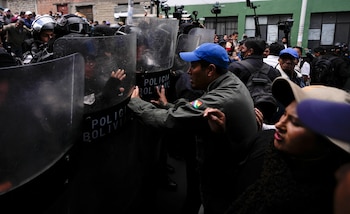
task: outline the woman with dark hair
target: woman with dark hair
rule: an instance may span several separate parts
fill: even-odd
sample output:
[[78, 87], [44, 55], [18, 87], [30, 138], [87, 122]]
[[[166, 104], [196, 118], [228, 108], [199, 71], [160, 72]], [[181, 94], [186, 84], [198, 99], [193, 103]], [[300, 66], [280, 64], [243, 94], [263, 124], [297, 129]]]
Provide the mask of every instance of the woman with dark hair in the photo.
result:
[[[350, 161], [350, 150], [348, 144], [330, 137], [311, 130], [304, 125], [298, 115], [297, 110], [298, 103], [309, 98], [334, 101], [344, 103], [350, 103], [350, 94], [337, 88], [322, 86], [308, 86], [301, 88], [289, 80], [279, 77], [273, 83], [273, 94], [279, 102], [286, 106], [284, 114], [276, 124], [276, 130], [261, 131], [251, 142], [251, 150], [242, 164], [238, 172], [237, 180], [233, 181], [236, 185], [235, 199], [226, 213], [236, 213], [243, 214], [252, 213], [256, 214], [265, 213], [309, 213], [332, 213], [333, 207], [333, 192], [336, 185], [335, 172], [342, 165]], [[216, 120], [208, 120], [217, 125], [214, 130], [225, 131], [224, 115], [216, 112], [216, 110], [209, 109], [204, 115]]]

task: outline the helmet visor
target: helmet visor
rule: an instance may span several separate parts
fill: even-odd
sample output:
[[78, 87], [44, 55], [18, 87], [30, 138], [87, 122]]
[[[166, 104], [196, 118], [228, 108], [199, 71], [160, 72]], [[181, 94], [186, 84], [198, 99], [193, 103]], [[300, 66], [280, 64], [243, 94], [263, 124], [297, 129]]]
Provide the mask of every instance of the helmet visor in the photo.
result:
[[72, 23], [74, 24], [69, 24], [68, 27], [68, 31], [72, 33], [86, 34], [90, 32], [90, 28], [88, 24], [82, 23]]

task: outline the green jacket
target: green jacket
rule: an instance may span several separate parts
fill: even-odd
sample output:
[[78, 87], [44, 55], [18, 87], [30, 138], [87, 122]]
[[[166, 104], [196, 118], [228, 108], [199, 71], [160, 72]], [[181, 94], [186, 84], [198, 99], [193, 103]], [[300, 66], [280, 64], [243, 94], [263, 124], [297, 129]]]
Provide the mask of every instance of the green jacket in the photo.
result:
[[[180, 99], [171, 107], [167, 109], [161, 109], [139, 98], [132, 98], [127, 106], [146, 124], [154, 127], [171, 129], [176, 132], [186, 131], [190, 131], [196, 134], [197, 154], [197, 159], [199, 164], [201, 189], [204, 198], [207, 196], [214, 200], [216, 199], [227, 206], [230, 202], [233, 184], [232, 183], [236, 165], [241, 159], [242, 150], [244, 150], [246, 140], [257, 132], [257, 125], [253, 103], [249, 92], [245, 85], [231, 72], [227, 72], [212, 82], [208, 87], [206, 91], [201, 97], [194, 101], [190, 102], [184, 99]], [[227, 133], [219, 134], [211, 132], [208, 124], [207, 119], [203, 118], [203, 111], [208, 107], [217, 108], [223, 111], [226, 116], [226, 127]]]

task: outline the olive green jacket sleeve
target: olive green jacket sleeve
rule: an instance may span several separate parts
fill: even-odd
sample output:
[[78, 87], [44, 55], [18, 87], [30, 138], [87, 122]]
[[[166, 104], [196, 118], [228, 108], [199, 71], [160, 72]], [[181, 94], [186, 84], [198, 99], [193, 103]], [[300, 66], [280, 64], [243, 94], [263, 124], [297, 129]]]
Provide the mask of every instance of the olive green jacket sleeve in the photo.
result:
[[150, 125], [157, 128], [174, 128], [195, 129], [199, 128], [205, 119], [203, 118], [203, 114], [204, 106], [198, 109], [194, 108], [190, 102], [184, 99], [180, 99], [174, 104], [170, 104], [167, 109], [159, 108], [149, 102], [145, 101], [140, 98], [132, 98], [128, 104], [128, 107], [133, 111], [136, 116], [140, 117], [145, 124]]

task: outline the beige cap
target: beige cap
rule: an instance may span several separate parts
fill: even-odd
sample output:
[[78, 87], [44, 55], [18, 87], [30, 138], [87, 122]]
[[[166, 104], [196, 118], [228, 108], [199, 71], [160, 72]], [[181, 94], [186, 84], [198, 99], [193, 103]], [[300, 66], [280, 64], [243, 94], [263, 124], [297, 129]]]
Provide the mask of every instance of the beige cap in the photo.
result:
[[[320, 85], [314, 85], [308, 86], [301, 88], [296, 84], [288, 79], [281, 77], [277, 77], [274, 81], [272, 85], [272, 94], [282, 105], [287, 106], [295, 99], [299, 104], [302, 100], [311, 99], [326, 100], [335, 102], [344, 103], [350, 103], [350, 94], [343, 90], [333, 87], [326, 86]], [[350, 144], [343, 141], [338, 140], [325, 136], [335, 144], [344, 150], [350, 153]]]

